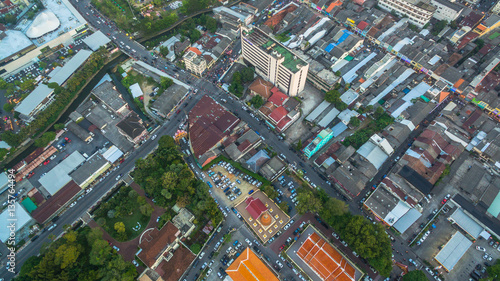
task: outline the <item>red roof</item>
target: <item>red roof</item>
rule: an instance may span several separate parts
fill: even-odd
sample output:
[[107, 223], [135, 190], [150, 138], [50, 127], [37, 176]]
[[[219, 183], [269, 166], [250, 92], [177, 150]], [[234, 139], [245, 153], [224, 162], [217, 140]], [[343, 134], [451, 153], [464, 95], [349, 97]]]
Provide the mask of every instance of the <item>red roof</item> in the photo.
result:
[[191, 145], [194, 151], [194, 154], [197, 159], [208, 151], [224, 139], [238, 123], [239, 119], [229, 112], [218, 103], [206, 95], [204, 95], [198, 103], [193, 108], [189, 113], [189, 132]]
[[200, 50], [194, 47], [190, 47], [189, 46], [188, 51], [191, 51], [197, 54], [197, 55], [201, 55], [202, 54]]
[[278, 88], [275, 87], [271, 89], [272, 95], [268, 100], [268, 102], [270, 102], [274, 104], [276, 106], [280, 106], [284, 104], [288, 99], [288, 96], [280, 91]]
[[157, 228], [153, 228], [145, 231], [142, 235], [139, 241], [139, 246], [142, 250], [138, 256], [148, 267], [152, 267], [156, 262], [159, 257], [163, 252], [167, 245], [173, 243], [178, 235], [179, 230], [176, 226], [169, 221], [159, 230]]
[[368, 25], [368, 23], [364, 21], [361, 21], [357, 26], [357, 28], [361, 29], [359, 30], [364, 30]]
[[466, 35], [465, 35], [463, 39], [462, 39], [457, 47], [459, 50], [466, 46], [468, 43], [480, 35], [474, 32], [470, 32]]
[[279, 106], [281, 107], [278, 107], [274, 110], [272, 112], [269, 116], [275, 123], [279, 123], [288, 113], [288, 112], [283, 106]]
[[262, 202], [259, 198], [254, 198], [251, 196], [246, 199], [246, 203], [247, 205], [245, 209], [249, 212], [253, 219], [258, 219], [261, 214], [267, 210], [267, 208]]
[[340, 281], [355, 280], [355, 269], [339, 252], [316, 233], [315, 231], [306, 239], [297, 251], [297, 256], [309, 266], [322, 280], [329, 281], [339, 280]]
[[278, 131], [280, 131], [280, 132], [285, 129], [285, 128], [290, 121], [291, 123], [291, 118], [290, 118], [287, 116], [286, 116], [277, 124], [276, 128], [277, 126]]
[[53, 215], [77, 194], [81, 189], [76, 183], [72, 180], [57, 192], [43, 204], [33, 211], [32, 216], [37, 222], [43, 224], [49, 218]]

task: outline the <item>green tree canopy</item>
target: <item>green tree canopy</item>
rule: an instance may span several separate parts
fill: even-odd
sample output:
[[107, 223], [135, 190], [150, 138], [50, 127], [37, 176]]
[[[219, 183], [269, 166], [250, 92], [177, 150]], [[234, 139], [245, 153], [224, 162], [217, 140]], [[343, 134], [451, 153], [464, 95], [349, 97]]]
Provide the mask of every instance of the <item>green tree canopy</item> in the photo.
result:
[[56, 133], [51, 131], [44, 133], [42, 136], [35, 140], [34, 145], [37, 147], [43, 147], [47, 146], [50, 142], [54, 140], [56, 136]]
[[251, 103], [254, 108], [259, 109], [264, 103], [264, 102], [263, 98], [259, 95], [255, 95], [249, 102]]
[[409, 272], [403, 276], [402, 280], [405, 281], [427, 281], [429, 280], [426, 276], [424, 272], [420, 270], [414, 270]]
[[353, 116], [350, 119], [350, 120], [349, 124], [353, 127], [358, 127], [360, 125], [360, 121], [357, 117]]

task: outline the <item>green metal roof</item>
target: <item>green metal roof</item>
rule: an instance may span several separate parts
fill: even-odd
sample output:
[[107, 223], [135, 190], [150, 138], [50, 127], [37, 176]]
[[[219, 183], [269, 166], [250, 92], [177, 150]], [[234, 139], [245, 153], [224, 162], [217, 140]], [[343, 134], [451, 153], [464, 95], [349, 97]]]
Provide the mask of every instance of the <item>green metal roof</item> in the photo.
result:
[[274, 47], [272, 47], [272, 50], [275, 51], [280, 54], [284, 57], [284, 61], [282, 63], [286, 68], [293, 72], [297, 72], [299, 70], [298, 66], [299, 64], [306, 65], [307, 63], [305, 62], [297, 56], [296, 56], [290, 51], [287, 48], [283, 47], [272, 40], [270, 39], [260, 47], [266, 49], [276, 43]]
[[500, 33], [498, 32], [496, 32], [490, 36], [489, 35], [489, 39], [494, 39], [498, 37], [499, 35], [500, 37]]
[[28, 212], [31, 213], [36, 209], [37, 209], [37, 207], [34, 203], [30, 198], [25, 198], [21, 203]]
[[423, 95], [422, 95], [419, 97], [427, 103], [431, 100], [429, 99]]
[[497, 217], [500, 213], [500, 192], [495, 198], [488, 209], [487, 208], [487, 212], [491, 214], [492, 216]]
[[352, 61], [354, 57], [350, 56], [346, 56], [344, 59], [348, 61]]

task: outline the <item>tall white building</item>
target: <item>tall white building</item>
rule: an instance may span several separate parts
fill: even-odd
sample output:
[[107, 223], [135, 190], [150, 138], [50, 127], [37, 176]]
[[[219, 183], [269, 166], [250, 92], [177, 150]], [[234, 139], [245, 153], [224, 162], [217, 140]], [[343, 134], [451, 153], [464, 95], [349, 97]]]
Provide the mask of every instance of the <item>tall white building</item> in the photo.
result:
[[403, 15], [408, 17], [410, 22], [420, 28], [421, 28], [430, 21], [436, 9], [436, 7], [422, 1], [418, 0], [379, 0], [379, 6], [383, 9], [389, 12], [393, 11], [399, 15]]
[[242, 55], [244, 59], [255, 67], [256, 73], [272, 83], [289, 96], [295, 96], [304, 89], [309, 67], [308, 63], [299, 57], [290, 50], [266, 34], [261, 30], [257, 28], [250, 29], [243, 27], [241, 29]]
[[458, 18], [458, 17], [463, 10], [463, 9], [464, 8], [457, 4], [451, 2], [447, 0], [431, 0], [430, 4], [436, 7], [436, 11], [434, 12], [433, 17], [439, 20], [446, 20], [449, 22], [453, 21]]
[[184, 60], [186, 68], [192, 72], [196, 74], [200, 75], [205, 71], [207, 67], [205, 59], [198, 55], [195, 51], [189, 50], [188, 51], [184, 56]]

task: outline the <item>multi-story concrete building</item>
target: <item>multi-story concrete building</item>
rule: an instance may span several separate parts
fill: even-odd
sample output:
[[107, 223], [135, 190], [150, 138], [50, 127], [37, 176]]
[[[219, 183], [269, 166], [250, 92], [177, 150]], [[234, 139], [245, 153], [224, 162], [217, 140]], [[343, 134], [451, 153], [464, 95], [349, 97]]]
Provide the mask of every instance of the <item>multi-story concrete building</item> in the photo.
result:
[[436, 9], [436, 7], [422, 1], [418, 0], [379, 0], [379, 6], [383, 9], [390, 12], [394, 11], [396, 14], [403, 15], [408, 17], [410, 22], [415, 25], [421, 28], [430, 21]]
[[290, 96], [295, 96], [304, 89], [309, 67], [308, 63], [302, 59], [258, 28], [249, 29], [242, 26], [241, 32], [242, 54], [244, 59], [249, 63], [255, 67], [256, 73], [272, 83], [284, 92]]
[[206, 60], [198, 54], [202, 54], [195, 48], [192, 47], [187, 50], [189, 51], [184, 55], [184, 61], [187, 69], [196, 74], [200, 75], [205, 71], [207, 67]]
[[463, 9], [464, 8], [457, 4], [451, 2], [447, 0], [431, 0], [430, 4], [436, 7], [436, 11], [434, 12], [433, 17], [439, 20], [446, 20], [449, 22], [456, 20], [463, 10]]

